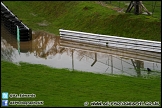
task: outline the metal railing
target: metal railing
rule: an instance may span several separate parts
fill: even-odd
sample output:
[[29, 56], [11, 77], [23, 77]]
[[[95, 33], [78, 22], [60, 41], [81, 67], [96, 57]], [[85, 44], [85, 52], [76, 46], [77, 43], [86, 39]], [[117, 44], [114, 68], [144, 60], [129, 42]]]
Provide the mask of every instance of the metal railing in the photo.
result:
[[130, 49], [140, 50], [156, 52], [161, 52], [161, 42], [153, 41], [138, 39], [129, 38], [121, 37], [106, 35], [96, 34], [83, 32], [67, 30], [59, 29], [60, 34], [60, 38], [82, 42], [96, 44], [109, 47], [114, 47]]

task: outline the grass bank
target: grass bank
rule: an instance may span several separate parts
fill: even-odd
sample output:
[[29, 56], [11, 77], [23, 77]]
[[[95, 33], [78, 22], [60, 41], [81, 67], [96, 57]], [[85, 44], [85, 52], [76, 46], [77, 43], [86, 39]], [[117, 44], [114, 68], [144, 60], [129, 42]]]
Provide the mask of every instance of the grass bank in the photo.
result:
[[106, 75], [99, 74], [87, 73], [76, 71], [73, 72], [65, 69], [58, 69], [52, 68], [42, 65], [29, 64], [25, 63], [20, 63], [21, 66], [16, 65], [5, 61], [1, 61], [1, 82], [2, 80], [1, 90], [2, 92], [17, 93], [15, 94], [24, 93], [28, 94], [32, 93], [36, 94], [36, 98], [18, 99], [10, 98], [9, 101], [17, 100], [24, 101], [44, 101], [44, 106], [84, 106], [83, 102], [87, 101], [89, 102], [96, 101], [100, 101], [104, 102], [109, 101], [134, 101], [132, 102], [142, 101], [146, 102], [147, 101], [152, 102], [159, 101], [161, 105], [161, 78], [151, 78], [147, 79], [123, 76], [111, 75], [110, 76]]
[[30, 29], [31, 27], [34, 31], [37, 30], [42, 30], [50, 32], [59, 35], [59, 31], [58, 31], [60, 28], [65, 29], [80, 31], [94, 33], [102, 34], [119, 36], [124, 37], [136, 38], [141, 39], [152, 40], [157, 41], [161, 41], [161, 20], [157, 18], [153, 18], [152, 16], [143, 15], [125, 14], [119, 13], [116, 11], [108, 8], [99, 4], [94, 1], [41, 1], [4, 1], [4, 3], [12, 12], [18, 16], [18, 18], [22, 20], [24, 24], [26, 24]]

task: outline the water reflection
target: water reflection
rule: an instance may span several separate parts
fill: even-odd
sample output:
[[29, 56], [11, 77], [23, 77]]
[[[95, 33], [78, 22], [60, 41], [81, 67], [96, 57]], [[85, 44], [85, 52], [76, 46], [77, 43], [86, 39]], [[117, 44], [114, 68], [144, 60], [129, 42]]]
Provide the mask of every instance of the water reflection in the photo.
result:
[[[76, 65], [75, 66], [75, 70], [76, 69], [80, 68], [76, 64], [75, 62], [78, 62], [78, 60], [83, 62], [83, 58], [86, 58], [86, 65], [84, 66], [82, 66], [82, 68], [84, 67], [85, 68], [88, 67], [87, 69], [88, 71], [92, 71], [89, 69], [93, 68], [94, 69], [93, 72], [97, 72], [97, 71], [102, 73], [121, 74], [133, 76], [141, 76], [148, 75], [148, 73], [146, 69], [148, 67], [152, 69], [154, 66], [154, 64], [158, 65], [156, 69], [154, 68], [151, 74], [149, 75], [161, 75], [161, 54], [148, 52], [133, 50], [120, 49], [112, 48], [106, 48], [98, 46], [80, 43], [72, 41], [69, 41], [71, 42], [61, 39], [60, 40], [60, 46], [66, 48], [71, 48], [75, 50], [75, 55], [79, 55], [78, 56], [76, 60], [75, 58], [72, 64]], [[74, 58], [76, 57], [72, 57], [72, 59]], [[91, 63], [87, 64], [89, 63], [91, 60]], [[88, 64], [89, 66], [89, 67], [87, 65]]]
[[[161, 53], [144, 52], [144, 51], [131, 50], [112, 48], [103, 47], [95, 45], [88, 44], [71, 41], [63, 40], [65, 39], [60, 39], [60, 37], [46, 32], [40, 31], [33, 33], [33, 39], [32, 41], [24, 42], [20, 42], [20, 56], [18, 53], [17, 48], [18, 48], [16, 39], [10, 34], [6, 30], [1, 24], [1, 57], [13, 62], [17, 62], [22, 61], [32, 63], [40, 64], [44, 64], [52, 67], [61, 68], [67, 68], [73, 70], [77, 70], [106, 74], [119, 74], [131, 76], [141, 76], [156, 75], [161, 76]], [[152, 71], [149, 73], [147, 70], [148, 66]]]
[[11, 45], [10, 47], [10, 43], [9, 45], [6, 40], [4, 40], [1, 36], [1, 59], [3, 60], [7, 60], [11, 62], [14, 60], [11, 58], [15, 57], [14, 50], [12, 47]]

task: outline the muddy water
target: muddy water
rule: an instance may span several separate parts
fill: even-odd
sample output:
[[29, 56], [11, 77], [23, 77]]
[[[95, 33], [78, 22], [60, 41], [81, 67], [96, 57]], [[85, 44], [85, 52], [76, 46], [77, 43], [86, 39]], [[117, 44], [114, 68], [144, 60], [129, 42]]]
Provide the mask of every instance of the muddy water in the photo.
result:
[[[113, 48], [108, 48], [106, 47], [76, 42], [62, 39], [58, 36], [45, 32], [41, 31], [33, 32], [33, 39], [32, 41], [24, 42], [17, 43], [16, 38], [8, 32], [2, 24], [1, 25], [1, 58], [15, 63], [19, 63], [20, 61], [25, 62], [37, 64], [42, 64], [58, 68], [67, 68], [71, 70], [78, 70], [96, 73], [107, 74], [119, 74], [131, 76], [161, 76], [161, 54], [134, 50], [130, 50]], [[146, 68], [150, 68], [152, 70], [151, 72], [147, 72]]]

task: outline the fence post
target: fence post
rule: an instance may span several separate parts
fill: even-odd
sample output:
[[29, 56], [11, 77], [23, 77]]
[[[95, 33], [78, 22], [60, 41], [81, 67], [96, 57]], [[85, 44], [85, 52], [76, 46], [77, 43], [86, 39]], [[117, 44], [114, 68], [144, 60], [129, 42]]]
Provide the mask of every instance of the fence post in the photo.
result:
[[19, 28], [16, 24], [17, 28], [17, 39], [18, 51], [20, 55], [20, 33]]
[[20, 35], [19, 28], [16, 24], [17, 28], [17, 41], [20, 41]]

